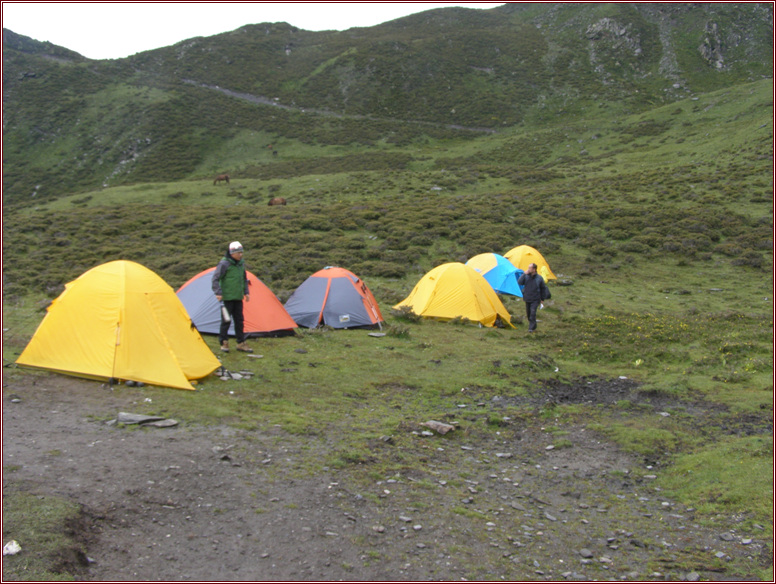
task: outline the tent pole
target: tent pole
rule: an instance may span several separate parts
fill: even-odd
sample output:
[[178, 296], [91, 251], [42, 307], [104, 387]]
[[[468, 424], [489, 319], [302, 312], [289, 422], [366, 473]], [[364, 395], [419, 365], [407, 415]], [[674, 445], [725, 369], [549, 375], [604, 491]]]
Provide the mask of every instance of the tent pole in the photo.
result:
[[116, 325], [116, 341], [114, 347], [114, 353], [112, 367], [111, 377], [109, 381], [109, 386], [112, 391], [114, 382], [116, 379], [116, 374], [115, 376], [117, 358], [118, 346], [120, 345], [121, 327], [120, 321]]

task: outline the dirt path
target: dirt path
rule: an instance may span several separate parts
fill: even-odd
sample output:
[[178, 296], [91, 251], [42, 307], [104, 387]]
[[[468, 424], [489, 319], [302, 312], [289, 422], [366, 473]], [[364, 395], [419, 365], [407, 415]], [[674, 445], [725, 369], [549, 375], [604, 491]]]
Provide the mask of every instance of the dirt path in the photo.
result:
[[[90, 560], [76, 577], [85, 580], [291, 580], [355, 581], [496, 579], [519, 580], [674, 580], [698, 577], [713, 580], [731, 579], [725, 568], [732, 558], [757, 557], [762, 545], [731, 529], [724, 535], [697, 524], [691, 510], [665, 498], [653, 488], [648, 468], [577, 426], [564, 428], [574, 448], [547, 449], [551, 439], [538, 427], [525, 429], [516, 441], [476, 443], [475, 439], [444, 443], [418, 436], [428, 453], [423, 467], [365, 481], [364, 469], [329, 471], [311, 478], [298, 462], [325, 451], [328, 445], [282, 433], [280, 429], [248, 433], [226, 427], [205, 429], [181, 424], [172, 428], [140, 428], [105, 424], [120, 411], [137, 411], [138, 405], [124, 392], [105, 389], [98, 383], [53, 375], [23, 377], [3, 387], [3, 469], [4, 496], [19, 488], [76, 502], [84, 508], [83, 534]], [[374, 446], [378, 456], [401, 456], [389, 442]]]

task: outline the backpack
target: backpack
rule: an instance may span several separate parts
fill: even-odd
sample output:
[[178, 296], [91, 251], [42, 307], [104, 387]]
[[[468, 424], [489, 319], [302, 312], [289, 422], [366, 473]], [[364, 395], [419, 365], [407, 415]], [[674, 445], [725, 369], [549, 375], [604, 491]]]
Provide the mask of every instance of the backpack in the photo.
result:
[[540, 296], [542, 301], [551, 299], [551, 292], [547, 285], [543, 282], [540, 288]]

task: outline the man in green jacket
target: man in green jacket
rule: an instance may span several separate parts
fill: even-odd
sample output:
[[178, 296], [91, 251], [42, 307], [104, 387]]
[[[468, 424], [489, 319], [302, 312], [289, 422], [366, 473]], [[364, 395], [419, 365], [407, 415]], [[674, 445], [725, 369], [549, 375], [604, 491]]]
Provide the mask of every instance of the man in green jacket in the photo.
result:
[[237, 241], [230, 243], [225, 255], [219, 262], [213, 274], [212, 281], [212, 287], [217, 299], [225, 309], [221, 311], [221, 322], [219, 334], [219, 340], [221, 344], [221, 351], [229, 352], [228, 332], [232, 319], [234, 322], [234, 328], [237, 341], [237, 350], [249, 353], [254, 351], [245, 343], [243, 307], [243, 297], [246, 302], [250, 301], [249, 284], [247, 277], [247, 270], [243, 258], [243, 246]]

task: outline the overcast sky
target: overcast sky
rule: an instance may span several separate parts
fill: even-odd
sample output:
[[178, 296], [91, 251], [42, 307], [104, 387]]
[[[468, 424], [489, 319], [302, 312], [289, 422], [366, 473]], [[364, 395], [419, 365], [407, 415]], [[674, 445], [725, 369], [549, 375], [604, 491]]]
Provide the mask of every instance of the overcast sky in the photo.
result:
[[305, 30], [344, 30], [354, 27], [369, 27], [407, 15], [431, 9], [452, 6], [487, 9], [504, 4], [483, 2], [455, 3], [438, 2], [310, 3], [293, 2], [279, 3], [246, 2], [240, 3], [181, 2], [176, 3], [138, 2], [134, 3], [20, 2], [2, 2], [2, 27], [39, 41], [47, 41], [77, 52], [90, 59], [110, 59], [126, 57], [139, 52], [164, 47], [196, 36], [209, 36], [234, 30], [248, 24], [268, 22], [285, 22]]

